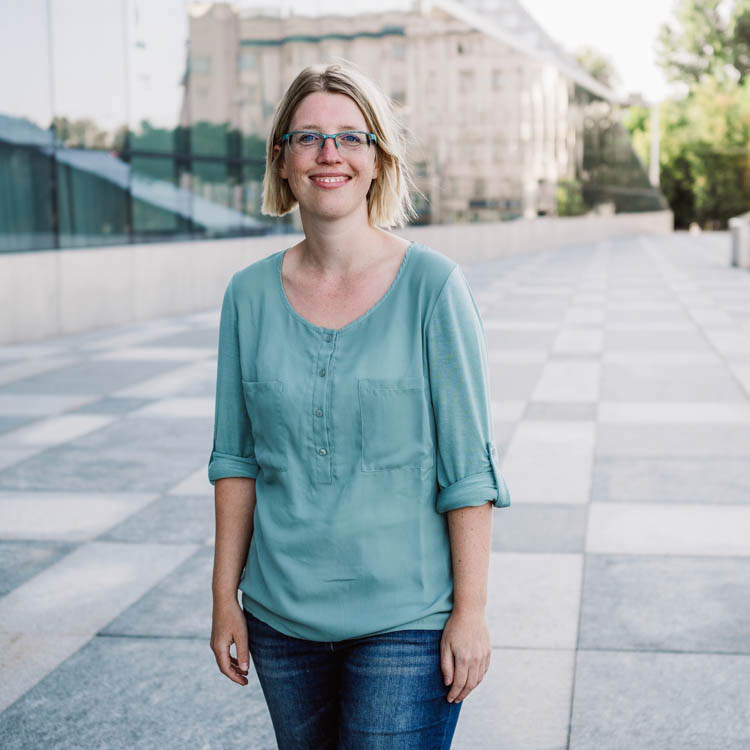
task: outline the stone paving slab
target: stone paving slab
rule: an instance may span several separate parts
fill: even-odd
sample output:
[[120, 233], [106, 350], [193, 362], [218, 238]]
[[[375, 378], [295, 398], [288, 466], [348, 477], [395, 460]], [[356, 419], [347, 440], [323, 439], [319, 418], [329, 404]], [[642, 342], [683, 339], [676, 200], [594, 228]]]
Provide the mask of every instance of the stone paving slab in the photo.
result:
[[[729, 267], [728, 234], [623, 238], [463, 265], [486, 325], [495, 437], [513, 505], [494, 514], [487, 611], [493, 649], [492, 668], [463, 706], [453, 746], [458, 750], [746, 750], [750, 745], [750, 361], [750, 273]], [[206, 467], [211, 445], [219, 305], [210, 310], [0, 348], [0, 748], [11, 750], [67, 749], [270, 750], [276, 746], [270, 720], [254, 670], [245, 689], [221, 676], [209, 647], [214, 523], [213, 494]]]

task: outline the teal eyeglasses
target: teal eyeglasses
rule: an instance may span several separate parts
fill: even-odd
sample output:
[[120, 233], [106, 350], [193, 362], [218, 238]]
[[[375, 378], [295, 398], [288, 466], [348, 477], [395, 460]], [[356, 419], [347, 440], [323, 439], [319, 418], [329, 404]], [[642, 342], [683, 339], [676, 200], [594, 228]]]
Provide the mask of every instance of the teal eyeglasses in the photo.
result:
[[292, 151], [296, 153], [313, 153], [323, 148], [326, 139], [332, 138], [338, 151], [355, 152], [363, 149], [371, 143], [377, 144], [377, 136], [373, 133], [362, 131], [346, 131], [334, 134], [328, 134], [312, 131], [291, 131], [283, 135], [281, 143], [288, 142]]

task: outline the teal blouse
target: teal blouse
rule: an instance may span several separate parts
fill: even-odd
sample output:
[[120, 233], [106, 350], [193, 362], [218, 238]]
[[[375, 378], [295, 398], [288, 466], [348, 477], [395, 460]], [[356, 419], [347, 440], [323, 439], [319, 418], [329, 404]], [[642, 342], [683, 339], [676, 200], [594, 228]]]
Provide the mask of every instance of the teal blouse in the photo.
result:
[[510, 506], [509, 492], [499, 470], [491, 416], [486, 339], [479, 312], [460, 265], [427, 246], [412, 241], [388, 291], [371, 309], [339, 330], [317, 326], [300, 316], [288, 301], [281, 280], [282, 250], [235, 272], [227, 287], [221, 308], [213, 444], [207, 471], [211, 484], [223, 476], [256, 478], [254, 530], [240, 586], [244, 608], [285, 635], [316, 641], [333, 641], [404, 629], [443, 629], [453, 607], [453, 580], [447, 510], [493, 502], [495, 507]]

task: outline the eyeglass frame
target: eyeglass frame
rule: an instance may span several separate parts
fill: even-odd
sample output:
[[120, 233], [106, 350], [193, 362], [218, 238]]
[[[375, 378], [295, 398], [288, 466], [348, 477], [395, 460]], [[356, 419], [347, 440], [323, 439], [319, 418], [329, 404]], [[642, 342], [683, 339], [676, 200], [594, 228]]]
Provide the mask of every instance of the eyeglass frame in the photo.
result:
[[377, 135], [367, 131], [361, 131], [353, 130], [332, 134], [327, 134], [316, 131], [301, 130], [299, 131], [289, 131], [282, 136], [281, 143], [289, 142], [290, 135], [306, 133], [323, 137], [322, 138], [320, 148], [321, 152], [325, 145], [326, 139], [330, 138], [334, 140], [334, 145], [337, 151], [339, 151], [339, 146], [336, 137], [340, 135], [344, 135], [352, 133], [365, 133], [368, 137], [367, 144], [369, 149], [370, 143], [378, 144]]

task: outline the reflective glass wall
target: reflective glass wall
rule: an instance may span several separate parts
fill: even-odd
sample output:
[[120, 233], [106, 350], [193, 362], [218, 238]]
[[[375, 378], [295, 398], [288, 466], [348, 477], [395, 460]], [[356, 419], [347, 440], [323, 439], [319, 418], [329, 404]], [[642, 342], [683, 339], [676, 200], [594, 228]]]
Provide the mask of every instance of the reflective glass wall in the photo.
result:
[[260, 215], [260, 192], [264, 163], [264, 139], [258, 134], [243, 133], [224, 122], [193, 121], [190, 103], [189, 3], [184, 0], [30, 0], [14, 3], [3, 1], [0, 45], [6, 65], [0, 80], [0, 251], [79, 247], [174, 239], [238, 236], [283, 231], [291, 222]]

